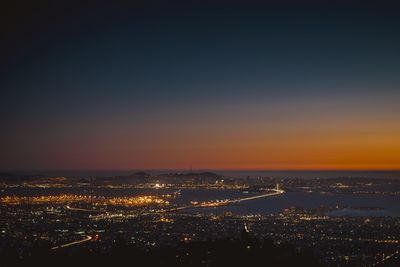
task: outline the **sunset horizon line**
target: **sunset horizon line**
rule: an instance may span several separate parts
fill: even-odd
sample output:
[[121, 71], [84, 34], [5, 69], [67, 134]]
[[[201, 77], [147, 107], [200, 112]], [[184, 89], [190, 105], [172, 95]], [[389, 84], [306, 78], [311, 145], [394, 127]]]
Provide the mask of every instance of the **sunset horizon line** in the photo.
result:
[[312, 168], [314, 169], [306, 168], [303, 169], [299, 168], [280, 169], [276, 168], [267, 169], [247, 168], [195, 168], [191, 169], [187, 168], [127, 168], [105, 169], [96, 169], [91, 169], [20, 169], [0, 170], [0, 172], [6, 173], [9, 172], [21, 172], [25, 173], [42, 172], [141, 172], [139, 171], [148, 172], [156, 171], [177, 172], [182, 172], [191, 173], [212, 171], [215, 172], [221, 171], [226, 172], [226, 171], [239, 172], [243, 171], [256, 172], [317, 172], [321, 171], [328, 172], [400, 172], [400, 168], [398, 169], [382, 169], [380, 168], [362, 169], [355, 168], [351, 169], [346, 169]]

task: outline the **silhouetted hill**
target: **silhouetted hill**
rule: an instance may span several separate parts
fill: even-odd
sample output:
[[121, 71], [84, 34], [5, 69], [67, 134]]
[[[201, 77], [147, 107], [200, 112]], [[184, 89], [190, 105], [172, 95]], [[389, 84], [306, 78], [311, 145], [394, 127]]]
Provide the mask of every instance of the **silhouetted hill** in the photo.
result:
[[15, 175], [10, 173], [2, 172], [0, 172], [0, 178], [5, 178], [14, 177]]
[[218, 174], [211, 172], [203, 172], [197, 173], [193, 172], [190, 172], [186, 173], [170, 173], [162, 174], [158, 175], [158, 178], [165, 181], [171, 181], [176, 179], [176, 181], [183, 182], [194, 182], [199, 183], [210, 182], [212, 183], [219, 179], [223, 178], [223, 175]]
[[140, 172], [137, 172], [131, 175], [131, 177], [147, 177], [151, 176], [150, 174], [142, 171], [138, 171]]

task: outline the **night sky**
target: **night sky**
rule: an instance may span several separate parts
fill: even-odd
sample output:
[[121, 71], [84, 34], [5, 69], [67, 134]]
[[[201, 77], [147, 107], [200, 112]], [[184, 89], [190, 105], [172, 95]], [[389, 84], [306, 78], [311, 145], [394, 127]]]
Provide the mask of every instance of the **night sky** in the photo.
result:
[[14, 1], [1, 7], [0, 72], [1, 103], [0, 170], [87, 170], [134, 169], [183, 169], [192, 166], [196, 169], [392, 169], [400, 169], [400, 8], [394, 5], [370, 4], [328, 3], [267, 5], [247, 2], [187, 1], [183, 2], [161, 1]]

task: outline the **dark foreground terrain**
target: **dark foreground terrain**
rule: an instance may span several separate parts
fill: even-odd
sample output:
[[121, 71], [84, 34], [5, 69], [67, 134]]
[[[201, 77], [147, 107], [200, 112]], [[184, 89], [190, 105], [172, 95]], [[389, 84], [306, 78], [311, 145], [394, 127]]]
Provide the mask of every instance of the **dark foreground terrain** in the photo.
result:
[[[128, 244], [122, 237], [117, 238], [110, 249], [106, 251], [101, 248], [89, 249], [84, 247], [69, 249], [51, 250], [47, 243], [38, 243], [28, 257], [20, 258], [16, 247], [5, 247], [1, 253], [1, 266], [7, 267], [12, 266], [20, 267], [27, 266], [121, 266], [239, 266], [271, 266], [290, 267], [295, 266], [324, 267], [313, 255], [312, 251], [300, 251], [288, 243], [277, 245], [273, 244], [269, 239], [259, 240], [243, 233], [241, 239], [222, 239], [214, 241], [207, 241], [182, 243], [175, 247], [164, 247], [145, 250]], [[395, 259], [379, 266], [399, 266], [399, 261]]]
[[283, 266], [321, 266], [313, 256], [311, 252], [305, 251], [299, 251], [290, 245], [286, 244], [278, 246], [267, 240], [260, 241], [260, 240], [245, 237], [241, 239], [223, 239], [215, 241], [210, 241], [183, 243], [175, 247], [166, 247], [148, 250], [144, 250], [127, 244], [122, 238], [116, 239], [110, 251], [102, 251], [102, 249], [93, 249], [79, 248], [60, 250], [52, 250], [45, 244], [38, 244], [33, 250], [31, 254], [23, 259], [18, 259], [17, 248], [9, 247], [3, 250], [1, 254], [1, 266], [113, 266]]

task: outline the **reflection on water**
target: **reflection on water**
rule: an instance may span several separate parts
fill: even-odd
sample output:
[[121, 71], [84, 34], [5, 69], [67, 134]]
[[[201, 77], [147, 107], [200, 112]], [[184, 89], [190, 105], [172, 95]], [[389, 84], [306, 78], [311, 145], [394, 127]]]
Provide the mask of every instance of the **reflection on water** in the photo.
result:
[[[351, 207], [376, 207], [384, 209], [375, 212], [369, 211], [368, 216], [400, 216], [400, 207], [399, 203], [400, 197], [396, 196], [370, 195], [337, 194], [302, 193], [292, 193], [290, 192], [283, 195], [246, 202], [236, 204], [231, 206], [223, 207], [216, 209], [208, 209], [203, 212], [212, 213], [231, 212], [235, 214], [258, 214], [269, 214], [281, 212], [284, 209], [293, 206], [312, 209], [324, 206], [332, 207], [337, 205]], [[342, 214], [346, 216], [351, 214]], [[362, 213], [356, 213], [359, 215]]]

